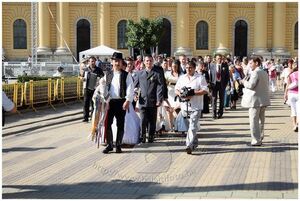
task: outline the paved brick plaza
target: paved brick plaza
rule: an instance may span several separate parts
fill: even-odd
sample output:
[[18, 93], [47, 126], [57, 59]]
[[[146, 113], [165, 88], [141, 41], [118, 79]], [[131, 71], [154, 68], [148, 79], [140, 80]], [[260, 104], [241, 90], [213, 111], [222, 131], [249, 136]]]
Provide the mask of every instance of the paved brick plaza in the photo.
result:
[[[40, 128], [32, 131], [18, 132], [14, 135], [5, 136], [2, 140], [3, 145], [2, 162], [3, 171], [2, 176], [3, 198], [123, 198], [243, 198], [298, 198], [298, 134], [292, 131], [289, 108], [282, 101], [282, 92], [277, 92], [272, 98], [272, 106], [267, 109], [265, 130], [266, 136], [262, 147], [253, 148], [246, 146], [250, 139], [247, 110], [239, 108], [235, 111], [225, 112], [223, 119], [212, 120], [209, 115], [204, 115], [204, 119], [201, 119], [202, 129], [199, 133], [199, 147], [191, 156], [184, 153], [185, 137], [179, 134], [166, 134], [156, 140], [154, 144], [141, 145], [128, 149], [123, 149], [123, 154], [111, 154], [105, 155], [101, 153], [103, 146], [97, 149], [95, 144], [86, 139], [91, 126], [78, 120]], [[4, 136], [7, 131], [13, 133], [13, 128], [3, 131]]]

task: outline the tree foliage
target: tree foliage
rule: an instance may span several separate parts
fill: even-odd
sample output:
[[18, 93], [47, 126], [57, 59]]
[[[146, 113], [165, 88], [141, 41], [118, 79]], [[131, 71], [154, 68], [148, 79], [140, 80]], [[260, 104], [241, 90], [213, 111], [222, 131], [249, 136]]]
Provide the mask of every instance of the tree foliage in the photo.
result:
[[163, 29], [163, 20], [162, 18], [152, 19], [145, 18], [141, 18], [139, 22], [135, 22], [132, 20], [128, 20], [127, 23], [127, 30], [126, 35], [128, 39], [126, 44], [128, 47], [137, 48], [144, 51], [152, 47], [156, 47], [158, 44], [161, 38]]

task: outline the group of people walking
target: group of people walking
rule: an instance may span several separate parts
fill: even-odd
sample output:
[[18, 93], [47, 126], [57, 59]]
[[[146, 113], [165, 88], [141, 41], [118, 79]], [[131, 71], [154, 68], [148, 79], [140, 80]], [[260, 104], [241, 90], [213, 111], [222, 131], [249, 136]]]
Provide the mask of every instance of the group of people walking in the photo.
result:
[[[265, 110], [270, 103], [269, 89], [271, 80], [270, 69], [266, 70], [260, 57], [246, 58], [242, 60], [236, 59], [232, 61], [231, 58], [217, 54], [214, 58], [208, 55], [203, 58], [201, 57], [189, 59], [184, 55], [180, 55], [178, 59], [159, 56], [144, 55], [143, 59], [140, 55], [135, 62], [132, 58], [123, 58], [122, 53], [116, 52], [111, 57], [112, 70], [107, 69], [103, 72], [102, 68], [96, 66], [96, 58], [90, 57], [87, 64], [81, 68], [81, 75], [84, 81], [84, 117], [83, 121], [88, 122], [89, 118], [91, 100], [93, 100], [93, 122], [92, 135], [108, 145], [102, 152], [106, 154], [113, 151], [114, 131], [116, 136], [115, 145], [116, 153], [122, 153], [121, 145], [124, 137], [129, 144], [146, 143], [153, 143], [156, 131], [164, 130], [175, 131], [186, 131], [186, 153], [191, 154], [199, 144], [196, 133], [200, 128], [199, 119], [205, 114], [211, 113], [213, 119], [223, 118], [224, 108], [230, 106], [231, 110], [236, 108], [237, 99], [242, 98], [242, 107], [249, 108], [249, 120], [252, 140], [249, 146], [260, 146], [264, 137]], [[290, 73], [287, 80], [285, 98], [295, 102], [297, 98], [294, 94], [298, 93], [298, 88], [291, 86], [298, 78], [296, 73]], [[296, 105], [291, 105], [292, 115], [296, 115]], [[294, 130], [298, 129], [296, 116]], [[186, 124], [186, 129], [181, 130], [182, 124]], [[129, 130], [135, 125], [136, 131]], [[208, 108], [211, 103], [211, 112]]]

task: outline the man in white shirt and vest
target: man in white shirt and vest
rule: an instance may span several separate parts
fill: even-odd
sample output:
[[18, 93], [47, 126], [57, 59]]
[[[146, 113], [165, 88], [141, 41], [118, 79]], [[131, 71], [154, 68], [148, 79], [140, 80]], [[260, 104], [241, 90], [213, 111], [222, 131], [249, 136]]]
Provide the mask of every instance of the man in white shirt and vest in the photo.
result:
[[115, 52], [112, 56], [112, 62], [113, 70], [108, 72], [105, 76], [108, 93], [107, 101], [109, 102], [109, 107], [107, 115], [108, 115], [107, 120], [107, 147], [102, 152], [106, 154], [113, 150], [113, 135], [111, 126], [113, 122], [115, 116], [117, 123], [116, 153], [122, 153], [121, 146], [124, 133], [124, 127], [126, 110], [128, 110], [129, 106], [133, 100], [133, 93], [134, 95], [133, 87], [133, 83], [132, 76], [127, 72], [122, 69], [123, 56], [122, 53]]
[[[189, 121], [189, 127], [188, 132], [186, 138], [186, 150], [187, 154], [191, 154], [194, 149], [198, 146], [198, 139], [196, 133], [198, 129], [197, 126], [201, 113], [202, 108], [203, 110], [203, 95], [208, 93], [207, 83], [204, 76], [196, 73], [196, 64], [192, 61], [187, 63], [186, 68], [187, 74], [180, 76], [175, 86], [175, 93], [183, 99], [189, 99], [189, 102], [183, 102], [181, 106], [181, 110], [186, 117], [188, 112], [190, 116]], [[186, 93], [183, 97], [182, 90], [183, 87], [191, 88], [190, 89], [187, 94]], [[186, 104], [189, 104], [187, 109]]]

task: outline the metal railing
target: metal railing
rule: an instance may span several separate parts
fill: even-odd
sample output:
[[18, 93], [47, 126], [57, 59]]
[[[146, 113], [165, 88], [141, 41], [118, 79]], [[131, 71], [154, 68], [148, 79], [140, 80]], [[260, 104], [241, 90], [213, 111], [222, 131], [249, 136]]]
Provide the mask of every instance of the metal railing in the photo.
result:
[[10, 99], [14, 102], [17, 107], [17, 109], [24, 106], [27, 106], [31, 108], [36, 111], [35, 105], [44, 103], [50, 105], [54, 110], [55, 108], [53, 104], [54, 103], [62, 102], [66, 104], [64, 100], [69, 100], [71, 99], [78, 100], [82, 99], [83, 95], [83, 84], [82, 80], [78, 77], [65, 77], [67, 78], [62, 77], [62, 78], [53, 79], [49, 78], [48, 80], [35, 81], [31, 80], [28, 82], [23, 83], [5, 84], [2, 85], [3, 90]]
[[[61, 66], [65, 69], [64, 70], [63, 72], [65, 76], [75, 76], [79, 74], [79, 64], [70, 64], [59, 62], [38, 62], [36, 67], [39, 73], [39, 75], [50, 76], [51, 76], [57, 71], [57, 67]], [[3, 62], [2, 65], [2, 69], [3, 75], [7, 78], [15, 78], [24, 74], [31, 75], [33, 74], [33, 70], [31, 64], [27, 62]]]

